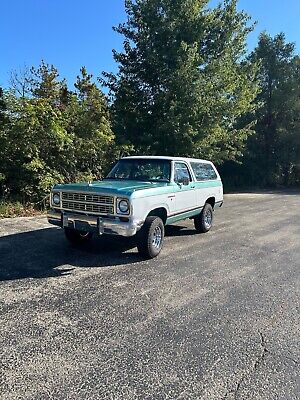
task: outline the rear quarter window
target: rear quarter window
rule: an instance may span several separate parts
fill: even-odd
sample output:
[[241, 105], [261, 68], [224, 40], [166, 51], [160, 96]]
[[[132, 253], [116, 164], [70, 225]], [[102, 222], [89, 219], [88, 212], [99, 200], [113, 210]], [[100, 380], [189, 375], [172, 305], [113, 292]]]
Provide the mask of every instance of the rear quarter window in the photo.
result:
[[191, 162], [191, 166], [195, 175], [197, 181], [213, 180], [217, 179], [217, 175], [214, 169], [211, 164], [196, 162]]

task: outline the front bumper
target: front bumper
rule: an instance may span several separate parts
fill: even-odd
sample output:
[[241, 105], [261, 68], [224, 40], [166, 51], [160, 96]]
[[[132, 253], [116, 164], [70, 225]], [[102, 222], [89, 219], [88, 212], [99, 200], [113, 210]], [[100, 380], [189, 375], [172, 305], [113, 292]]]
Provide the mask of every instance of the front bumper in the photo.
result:
[[117, 219], [110, 219], [96, 216], [65, 212], [50, 210], [47, 215], [48, 222], [54, 225], [59, 226], [65, 229], [65, 227], [88, 232], [95, 232], [100, 235], [105, 234], [127, 236], [125, 237], [134, 236], [137, 232], [141, 226], [131, 221], [127, 222], [123, 222]]

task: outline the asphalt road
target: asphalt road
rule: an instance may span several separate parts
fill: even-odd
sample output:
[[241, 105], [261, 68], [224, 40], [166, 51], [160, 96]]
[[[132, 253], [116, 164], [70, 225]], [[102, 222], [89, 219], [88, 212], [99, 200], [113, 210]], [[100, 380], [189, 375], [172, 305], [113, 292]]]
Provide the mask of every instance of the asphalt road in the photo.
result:
[[0, 221], [0, 400], [71, 399], [129, 400], [172, 399], [248, 399], [277, 400], [300, 399], [300, 334], [299, 311], [300, 287], [300, 194], [244, 194], [227, 196], [224, 207], [215, 213], [214, 229], [207, 234], [195, 234], [191, 220], [169, 229], [161, 257], [150, 261], [142, 261], [130, 240], [96, 238], [85, 250], [74, 250], [65, 241], [62, 230], [48, 225], [44, 217], [20, 218]]

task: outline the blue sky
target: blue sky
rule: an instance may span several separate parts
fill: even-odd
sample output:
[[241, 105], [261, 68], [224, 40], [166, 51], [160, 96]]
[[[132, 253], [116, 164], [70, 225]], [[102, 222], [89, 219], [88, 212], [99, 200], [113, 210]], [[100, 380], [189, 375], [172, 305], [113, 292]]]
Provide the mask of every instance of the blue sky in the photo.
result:
[[[7, 87], [11, 70], [39, 64], [41, 58], [57, 67], [62, 77], [66, 78], [71, 88], [81, 66], [85, 65], [89, 71], [98, 77], [103, 70], [110, 71], [116, 71], [116, 66], [112, 58], [111, 48], [121, 49], [123, 37], [112, 31], [112, 26], [125, 20], [124, 0], [2, 0], [0, 4], [0, 40], [0, 86]], [[251, 49], [255, 46], [258, 34], [263, 30], [267, 30], [271, 35], [284, 31], [288, 41], [296, 42], [296, 49], [300, 54], [300, 0], [239, 0], [239, 8], [247, 11], [258, 24], [254, 32], [249, 36], [249, 48]], [[216, 4], [218, 0], [213, 0]]]

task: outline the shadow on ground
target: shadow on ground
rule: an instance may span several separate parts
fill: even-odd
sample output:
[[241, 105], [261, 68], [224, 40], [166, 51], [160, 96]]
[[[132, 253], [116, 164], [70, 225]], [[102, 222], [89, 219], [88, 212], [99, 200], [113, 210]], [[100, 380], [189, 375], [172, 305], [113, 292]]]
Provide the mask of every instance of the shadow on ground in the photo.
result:
[[[130, 264], [135, 263], [142, 260], [137, 251], [127, 252], [136, 247], [135, 239], [131, 238], [115, 237], [106, 236], [95, 238], [87, 245], [79, 249], [73, 247], [67, 242], [61, 229], [51, 227], [43, 229], [37, 230], [0, 237], [0, 281], [3, 281], [26, 278], [40, 278], [62, 276], [69, 274], [76, 267], [103, 267]], [[183, 230], [181, 226], [168, 226], [166, 232], [167, 236], [177, 236], [194, 234], [193, 230]]]

